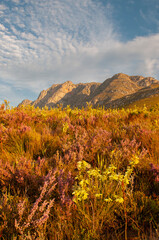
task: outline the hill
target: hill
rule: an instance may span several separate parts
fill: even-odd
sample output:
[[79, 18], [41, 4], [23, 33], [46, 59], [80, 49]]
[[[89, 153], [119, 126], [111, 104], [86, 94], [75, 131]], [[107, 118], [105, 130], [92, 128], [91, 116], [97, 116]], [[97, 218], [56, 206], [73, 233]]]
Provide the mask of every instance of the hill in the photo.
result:
[[[109, 240], [133, 240], [137, 239], [152, 240], [159, 239], [159, 129], [159, 104], [151, 108], [141, 107], [118, 109], [93, 108], [90, 106], [86, 108], [53, 108], [49, 110], [45, 108], [35, 108], [29, 105], [25, 107], [13, 108], [6, 108], [4, 103], [0, 107], [0, 239], [25, 240], [30, 239], [35, 240], [39, 239], [80, 240]], [[153, 84], [149, 90], [153, 92]]]
[[140, 100], [154, 96], [159, 96], [159, 81], [151, 77], [135, 76], [131, 76], [121, 73], [119, 73], [101, 83], [94, 82], [88, 83], [83, 83], [75, 84], [70, 81], [60, 84], [54, 84], [49, 88], [47, 90], [43, 90], [39, 95], [39, 96], [35, 101], [31, 101], [26, 99], [18, 105], [26, 105], [30, 104], [41, 108], [45, 106], [52, 107], [56, 107], [61, 103], [65, 108], [69, 104], [71, 108], [76, 107], [80, 108], [87, 105], [87, 103], [91, 104], [94, 107], [100, 106], [113, 107], [119, 107], [128, 105]]

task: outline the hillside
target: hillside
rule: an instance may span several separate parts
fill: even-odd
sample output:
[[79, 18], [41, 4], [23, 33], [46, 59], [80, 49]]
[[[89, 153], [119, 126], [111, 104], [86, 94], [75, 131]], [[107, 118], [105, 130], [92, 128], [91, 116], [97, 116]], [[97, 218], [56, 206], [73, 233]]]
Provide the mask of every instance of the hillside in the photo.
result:
[[4, 103], [0, 107], [0, 217], [0, 239], [8, 239], [21, 240], [25, 239], [40, 240], [48, 239], [71, 240], [96, 240], [138, 240], [159, 239], [159, 129], [159, 105], [149, 108], [141, 108], [109, 109], [88, 107], [80, 109], [63, 108], [41, 109], [30, 106], [15, 108], [6, 108]]
[[89, 83], [83, 83], [75, 84], [70, 81], [68, 81], [62, 84], [54, 84], [46, 90], [44, 90], [40, 93], [38, 98], [34, 101], [27, 100], [25, 99], [20, 105], [26, 105], [30, 104], [41, 108], [45, 106], [52, 107], [56, 107], [61, 103], [65, 108], [69, 104], [71, 108], [74, 107], [80, 107], [78, 108], [84, 107], [89, 103], [95, 107], [99, 106], [114, 107], [119, 107], [124, 106], [129, 104], [151, 96], [158, 95], [159, 93], [159, 81], [155, 79], [150, 77], [136, 76], [131, 76], [121, 73], [116, 74], [111, 78], [107, 79], [102, 83], [93, 82]]
[[153, 105], [159, 103], [159, 85], [158, 83], [154, 83], [147, 87], [143, 88], [142, 88], [136, 92], [132, 94], [127, 95], [119, 99], [112, 101], [109, 103], [106, 102], [106, 100], [103, 104], [107, 107], [111, 107], [112, 108], [129, 106], [129, 107], [133, 105], [142, 106], [145, 104], [149, 105], [147, 106]]

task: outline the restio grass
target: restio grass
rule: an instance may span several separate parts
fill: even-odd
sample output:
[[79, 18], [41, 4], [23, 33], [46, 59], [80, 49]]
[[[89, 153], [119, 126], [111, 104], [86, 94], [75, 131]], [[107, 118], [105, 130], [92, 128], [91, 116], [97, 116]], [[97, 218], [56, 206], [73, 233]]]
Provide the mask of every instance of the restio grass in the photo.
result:
[[73, 109], [60, 107], [48, 110], [46, 107], [41, 109], [31, 106], [15, 108], [10, 108], [6, 100], [0, 107], [0, 235], [1, 239], [16, 240], [28, 239], [51, 240], [69, 240], [120, 239], [131, 240], [136, 239], [151, 240], [159, 238], [159, 104], [149, 108], [145, 106], [114, 110], [101, 108], [94, 109], [89, 105], [82, 109]]

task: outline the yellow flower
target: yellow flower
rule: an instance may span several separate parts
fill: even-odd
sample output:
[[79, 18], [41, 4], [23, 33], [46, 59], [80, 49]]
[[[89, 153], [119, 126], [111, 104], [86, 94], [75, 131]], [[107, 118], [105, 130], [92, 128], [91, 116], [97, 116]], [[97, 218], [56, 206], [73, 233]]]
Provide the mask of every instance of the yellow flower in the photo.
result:
[[103, 195], [101, 194], [95, 194], [96, 199], [97, 198], [99, 198]]
[[92, 168], [91, 167], [91, 165], [85, 161], [84, 160], [82, 161], [78, 161], [77, 166], [78, 170], [83, 170]]
[[129, 163], [133, 166], [139, 163], [139, 158], [136, 154], [134, 157], [133, 155], [132, 161]]
[[92, 169], [88, 171], [89, 176], [100, 177], [101, 177], [100, 170], [98, 169]]
[[108, 198], [103, 200], [106, 202], [110, 202], [114, 201], [110, 198]]
[[118, 180], [119, 178], [118, 174], [114, 174], [116, 173], [112, 174], [109, 178], [113, 180]]
[[117, 202], [122, 203], [124, 202], [124, 199], [121, 197], [117, 198], [116, 199], [115, 201]]
[[80, 190], [75, 190], [73, 193], [74, 196], [75, 194], [75, 198], [72, 200], [75, 202], [79, 201], [86, 200], [88, 196], [88, 193], [83, 189], [78, 189]]
[[83, 179], [79, 182], [79, 185], [82, 187], [84, 187], [89, 184], [89, 181], [86, 179], [87, 180]]

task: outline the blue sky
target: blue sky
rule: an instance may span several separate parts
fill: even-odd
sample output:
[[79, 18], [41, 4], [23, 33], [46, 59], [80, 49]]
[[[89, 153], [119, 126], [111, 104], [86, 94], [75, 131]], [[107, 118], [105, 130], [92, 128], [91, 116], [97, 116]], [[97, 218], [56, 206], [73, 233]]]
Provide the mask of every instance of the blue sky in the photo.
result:
[[69, 80], [74, 83], [95, 81], [101, 82], [117, 73], [122, 72], [131, 75], [136, 75], [151, 76], [159, 80], [159, 0], [73, 0], [0, 0], [0, 104], [5, 99], [9, 100], [11, 106], [15, 106], [26, 98], [32, 100], [36, 99], [41, 90], [46, 89], [55, 83], [62, 83]]

